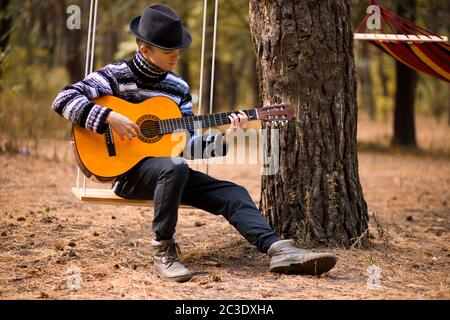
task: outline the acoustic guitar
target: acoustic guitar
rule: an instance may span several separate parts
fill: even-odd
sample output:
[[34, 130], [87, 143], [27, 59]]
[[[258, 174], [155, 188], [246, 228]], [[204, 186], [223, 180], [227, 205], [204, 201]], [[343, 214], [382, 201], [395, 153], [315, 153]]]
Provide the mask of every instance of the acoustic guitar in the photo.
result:
[[[141, 160], [147, 157], [179, 156], [185, 148], [190, 133], [197, 129], [223, 125], [231, 123], [228, 116], [237, 111], [203, 115], [183, 117], [177, 104], [170, 99], [162, 96], [154, 97], [137, 104], [131, 103], [113, 96], [103, 96], [93, 100], [96, 104], [107, 107], [125, 116], [136, 123], [139, 127], [139, 132], [137, 137], [131, 140], [127, 139], [123, 140], [109, 127], [103, 135], [83, 128], [78, 125], [73, 125], [71, 142], [74, 148], [75, 156], [79, 167], [86, 176], [101, 181], [110, 181], [129, 170]], [[260, 107], [255, 109], [243, 110], [248, 117], [249, 121], [254, 120], [270, 121], [276, 123], [285, 122], [293, 118], [294, 111], [291, 106], [284, 104], [279, 104]]]

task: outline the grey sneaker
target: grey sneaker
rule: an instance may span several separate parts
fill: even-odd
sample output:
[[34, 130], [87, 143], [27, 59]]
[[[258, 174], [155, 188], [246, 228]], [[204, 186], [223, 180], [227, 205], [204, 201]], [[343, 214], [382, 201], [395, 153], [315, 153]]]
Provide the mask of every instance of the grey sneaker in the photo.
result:
[[278, 273], [291, 274], [319, 275], [329, 271], [334, 267], [337, 261], [336, 256], [330, 253], [315, 253], [300, 249], [294, 246], [294, 240], [280, 240], [271, 245], [268, 251], [268, 255], [272, 258], [270, 264], [269, 271]]
[[171, 240], [152, 241], [152, 246], [154, 250], [154, 270], [157, 276], [164, 280], [169, 280], [179, 282], [185, 282], [190, 280], [193, 276], [192, 272], [185, 267], [183, 265], [180, 261], [178, 255], [180, 251], [179, 247], [172, 238]]

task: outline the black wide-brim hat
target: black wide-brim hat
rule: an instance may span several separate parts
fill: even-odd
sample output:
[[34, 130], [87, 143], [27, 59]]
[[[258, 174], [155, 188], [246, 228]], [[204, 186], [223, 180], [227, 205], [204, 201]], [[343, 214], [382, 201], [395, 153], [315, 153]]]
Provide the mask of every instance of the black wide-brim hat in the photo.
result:
[[187, 46], [192, 42], [192, 38], [188, 30], [183, 25], [181, 19], [175, 11], [166, 5], [158, 5], [152, 5], [146, 8], [141, 16], [133, 18], [130, 23], [130, 30], [136, 37], [144, 42], [163, 49], [169, 50], [183, 48]]

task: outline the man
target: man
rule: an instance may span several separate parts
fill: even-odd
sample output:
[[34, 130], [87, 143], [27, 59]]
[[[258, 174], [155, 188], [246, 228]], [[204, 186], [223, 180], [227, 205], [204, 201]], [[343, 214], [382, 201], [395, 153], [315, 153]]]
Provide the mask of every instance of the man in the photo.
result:
[[[154, 199], [154, 215], [152, 226], [155, 237], [152, 243], [154, 251], [154, 271], [162, 279], [181, 282], [191, 280], [192, 274], [178, 259], [178, 246], [175, 242], [174, 237], [180, 202], [212, 213], [224, 216], [249, 242], [271, 257], [269, 271], [291, 274], [307, 274], [318, 275], [330, 270], [336, 264], [336, 257], [328, 253], [314, 253], [296, 248], [291, 240], [280, 240], [264, 219], [245, 188], [231, 182], [218, 180], [200, 172], [190, 169], [185, 161], [180, 158], [157, 157], [144, 159], [126, 173], [117, 178], [113, 185], [113, 191], [121, 197], [133, 199]], [[145, 9], [142, 15], [133, 19], [130, 24], [131, 32], [136, 36], [138, 48], [133, 59], [115, 64], [111, 64], [89, 75], [82, 81], [66, 87], [59, 93], [53, 104], [53, 109], [67, 119], [87, 129], [102, 134], [109, 125], [122, 138], [135, 139], [139, 126], [124, 116], [92, 102], [93, 98], [106, 95], [113, 95], [131, 102], [137, 103], [154, 96], [165, 96], [171, 98], [179, 107], [183, 116], [193, 115], [192, 101], [188, 84], [172, 71], [180, 56], [180, 49], [191, 44], [191, 36], [176, 13], [167, 5], [151, 5]], [[195, 136], [190, 139], [187, 148], [193, 150], [199, 145], [204, 149], [209, 148], [216, 151], [209, 154], [220, 156], [227, 150], [226, 135], [219, 134], [215, 136]], [[227, 134], [245, 129], [247, 119], [245, 113], [230, 116], [230, 126], [227, 130]]]

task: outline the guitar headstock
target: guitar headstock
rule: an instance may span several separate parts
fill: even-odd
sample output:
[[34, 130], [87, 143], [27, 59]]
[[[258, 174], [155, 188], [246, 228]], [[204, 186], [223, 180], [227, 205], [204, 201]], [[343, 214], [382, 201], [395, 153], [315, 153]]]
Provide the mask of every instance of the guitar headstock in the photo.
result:
[[256, 109], [258, 114], [258, 119], [262, 121], [266, 121], [274, 123], [275, 125], [279, 124], [283, 124], [283, 125], [287, 123], [287, 121], [292, 120], [293, 116], [295, 112], [294, 108], [288, 104], [275, 104], [273, 105], [263, 106]]

